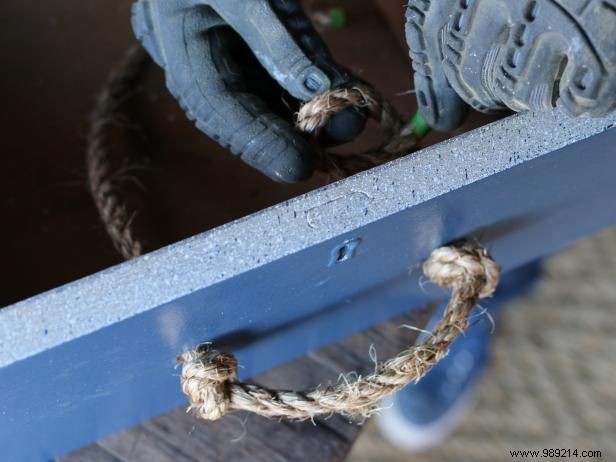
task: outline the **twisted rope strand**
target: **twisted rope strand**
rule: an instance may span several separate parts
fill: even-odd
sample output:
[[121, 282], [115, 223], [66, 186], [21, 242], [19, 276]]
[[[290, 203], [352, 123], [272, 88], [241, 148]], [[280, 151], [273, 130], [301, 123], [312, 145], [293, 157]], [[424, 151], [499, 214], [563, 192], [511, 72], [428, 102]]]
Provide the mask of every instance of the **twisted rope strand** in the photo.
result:
[[366, 83], [355, 83], [348, 86], [335, 88], [315, 97], [303, 105], [297, 115], [296, 125], [298, 129], [306, 133], [315, 133], [322, 129], [333, 115], [350, 107], [368, 110], [370, 116], [382, 125], [388, 139], [394, 136], [401, 130], [403, 124], [401, 118], [390, 103], [375, 89]]
[[371, 118], [380, 124], [388, 141], [383, 145], [363, 153], [345, 155], [327, 151], [318, 152], [317, 169], [329, 175], [332, 180], [342, 179], [357, 173], [391, 161], [416, 150], [418, 146], [418, 137], [404, 123], [402, 119], [395, 109], [375, 88], [364, 82], [356, 82], [348, 86], [336, 88], [327, 91], [304, 104], [300, 109], [297, 115], [296, 126], [300, 131], [311, 134], [317, 134], [324, 128], [333, 115], [350, 107], [366, 110]]
[[111, 151], [107, 137], [107, 132], [117, 120], [120, 107], [130, 94], [135, 81], [149, 58], [147, 54], [139, 45], [129, 49], [121, 63], [112, 71], [106, 84], [98, 96], [95, 107], [91, 116], [91, 123], [87, 138], [86, 161], [90, 192], [93, 198], [100, 217], [115, 248], [127, 261], [142, 254], [142, 244], [135, 238], [132, 227], [132, 216], [128, 213], [117, 187], [114, 183], [115, 173], [112, 168], [110, 159]]
[[435, 250], [423, 266], [424, 273], [437, 285], [453, 291], [444, 315], [433, 331], [420, 345], [410, 347], [391, 359], [378, 365], [375, 372], [352, 381], [303, 392], [271, 390], [257, 385], [237, 382], [237, 362], [233, 355], [226, 353], [219, 353], [206, 345], [185, 353], [178, 359], [183, 363], [181, 377], [182, 389], [189, 399], [190, 407], [200, 417], [207, 420], [217, 420], [229, 412], [238, 410], [249, 411], [269, 418], [310, 419], [320, 415], [338, 413], [353, 417], [359, 416], [368, 417], [378, 410], [378, 403], [383, 399], [422, 377], [447, 354], [453, 341], [467, 329], [469, 315], [479, 299], [492, 295], [499, 281], [500, 270], [485, 249], [468, 244], [444, 247]]

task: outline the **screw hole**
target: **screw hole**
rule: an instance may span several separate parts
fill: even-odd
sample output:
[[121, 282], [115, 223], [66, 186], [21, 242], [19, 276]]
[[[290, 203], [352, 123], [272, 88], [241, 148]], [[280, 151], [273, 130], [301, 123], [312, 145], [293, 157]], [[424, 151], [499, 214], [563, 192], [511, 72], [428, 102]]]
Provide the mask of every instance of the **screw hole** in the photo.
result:
[[336, 262], [341, 262], [348, 258], [349, 248], [348, 250], [347, 246], [344, 246], [338, 249], [338, 254], [336, 258]]
[[349, 260], [356, 256], [357, 249], [360, 243], [361, 243], [361, 239], [357, 238], [343, 242], [342, 244], [333, 249], [331, 253], [331, 257], [329, 267]]

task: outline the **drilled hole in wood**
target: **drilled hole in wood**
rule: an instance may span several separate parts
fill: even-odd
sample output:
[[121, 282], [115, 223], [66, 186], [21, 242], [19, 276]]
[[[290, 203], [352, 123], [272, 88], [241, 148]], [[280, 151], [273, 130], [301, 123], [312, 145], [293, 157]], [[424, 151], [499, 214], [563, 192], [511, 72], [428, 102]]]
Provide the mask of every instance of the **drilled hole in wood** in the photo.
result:
[[333, 249], [331, 253], [331, 257], [329, 265], [330, 266], [344, 262], [350, 260], [356, 256], [357, 249], [360, 243], [361, 243], [361, 239], [357, 238], [358, 239], [354, 239], [346, 241], [339, 246]]

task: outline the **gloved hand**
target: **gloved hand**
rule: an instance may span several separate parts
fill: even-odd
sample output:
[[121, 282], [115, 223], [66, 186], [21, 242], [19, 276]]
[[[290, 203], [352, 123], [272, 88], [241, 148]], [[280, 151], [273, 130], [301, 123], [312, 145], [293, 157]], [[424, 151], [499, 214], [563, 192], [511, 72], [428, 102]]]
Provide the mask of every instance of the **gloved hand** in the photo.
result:
[[558, 107], [573, 116], [603, 116], [616, 109], [616, 0], [410, 0], [407, 12], [407, 36], [415, 73], [415, 86], [420, 112], [433, 128], [444, 131], [455, 129], [464, 119], [467, 104], [480, 111], [486, 112], [507, 108], [515, 111], [546, 110]]
[[[327, 49], [296, 0], [139, 0], [133, 7], [132, 28], [154, 60], [165, 69], [168, 87], [198, 128], [258, 170], [279, 182], [296, 182], [308, 178], [315, 167], [311, 146], [292, 126], [292, 119], [301, 101], [307, 101], [329, 89], [350, 82], [350, 74], [334, 63]], [[363, 131], [365, 115], [353, 108], [333, 116], [324, 133], [331, 144], [349, 141]]]

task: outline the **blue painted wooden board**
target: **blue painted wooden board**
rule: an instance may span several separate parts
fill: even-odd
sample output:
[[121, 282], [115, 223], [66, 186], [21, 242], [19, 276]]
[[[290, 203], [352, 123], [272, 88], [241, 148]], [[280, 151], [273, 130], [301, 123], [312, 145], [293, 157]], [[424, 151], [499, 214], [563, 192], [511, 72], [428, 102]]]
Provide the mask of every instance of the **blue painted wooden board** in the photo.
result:
[[[202, 341], [214, 341], [218, 348], [234, 350], [242, 366], [241, 375], [246, 378], [443, 295], [432, 287], [419, 288], [419, 266], [433, 248], [465, 236], [478, 236], [507, 270], [551, 253], [581, 237], [616, 223], [616, 156], [616, 117], [599, 120], [571, 120], [559, 114], [528, 114], [511, 117], [381, 167], [327, 187], [146, 256], [12, 306], [0, 311], [0, 445], [3, 461], [33, 461], [49, 459], [165, 411], [186, 401], [179, 390], [175, 356]], [[353, 258], [335, 264], [341, 245], [349, 241], [358, 242]]]

